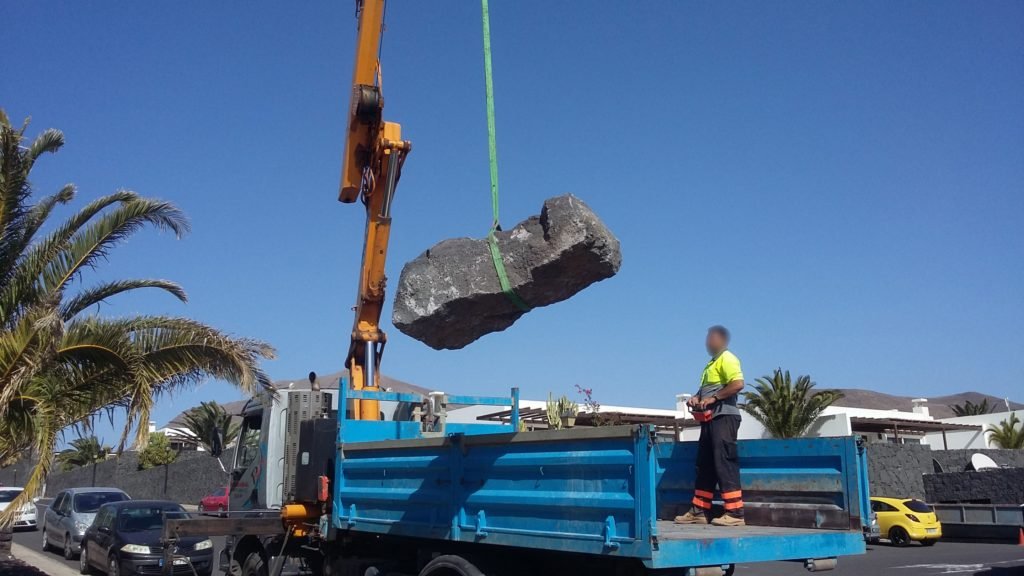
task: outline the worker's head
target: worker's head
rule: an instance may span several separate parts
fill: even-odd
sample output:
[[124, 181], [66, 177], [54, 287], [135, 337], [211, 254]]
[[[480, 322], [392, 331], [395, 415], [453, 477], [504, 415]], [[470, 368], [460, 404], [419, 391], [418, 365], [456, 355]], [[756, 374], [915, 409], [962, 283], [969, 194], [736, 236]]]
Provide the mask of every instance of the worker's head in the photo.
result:
[[706, 347], [709, 354], [713, 356], [719, 354], [728, 347], [730, 336], [728, 329], [720, 325], [715, 325], [708, 329], [706, 340]]

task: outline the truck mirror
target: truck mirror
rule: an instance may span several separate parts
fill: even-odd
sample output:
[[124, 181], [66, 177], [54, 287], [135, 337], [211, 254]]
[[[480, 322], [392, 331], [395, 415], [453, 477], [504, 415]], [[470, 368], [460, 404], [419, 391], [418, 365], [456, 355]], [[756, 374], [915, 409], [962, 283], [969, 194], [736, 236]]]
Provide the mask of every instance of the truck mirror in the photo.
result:
[[210, 453], [212, 457], [220, 457], [223, 452], [223, 440], [222, 433], [219, 427], [215, 427], [211, 433], [210, 444]]

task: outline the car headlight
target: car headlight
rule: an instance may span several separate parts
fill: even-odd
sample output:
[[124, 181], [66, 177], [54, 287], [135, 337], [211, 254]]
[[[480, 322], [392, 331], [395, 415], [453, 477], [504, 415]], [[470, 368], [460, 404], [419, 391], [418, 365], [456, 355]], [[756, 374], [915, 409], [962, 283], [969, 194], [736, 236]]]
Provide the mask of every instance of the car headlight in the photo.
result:
[[122, 552], [134, 554], [149, 554], [151, 551], [149, 546], [132, 544], [125, 544], [121, 549]]
[[90, 523], [84, 522], [76, 519], [75, 524], [76, 531], [80, 533], [84, 533], [90, 525]]
[[207, 539], [199, 542], [194, 545], [193, 550], [204, 550], [209, 549], [213, 547], [213, 543], [211, 539]]

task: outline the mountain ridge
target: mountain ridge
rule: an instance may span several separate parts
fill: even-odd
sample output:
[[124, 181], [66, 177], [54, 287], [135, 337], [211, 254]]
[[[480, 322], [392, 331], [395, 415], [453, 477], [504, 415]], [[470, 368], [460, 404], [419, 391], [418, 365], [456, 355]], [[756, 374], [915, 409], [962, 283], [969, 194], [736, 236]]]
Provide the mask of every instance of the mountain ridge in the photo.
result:
[[[889, 394], [872, 390], [847, 388], [827, 388], [831, 390], [836, 390], [844, 394], [843, 398], [834, 403], [835, 406], [882, 410], [896, 410], [910, 412], [913, 408], [913, 399], [926, 397], [930, 415], [936, 419], [951, 418], [956, 416], [950, 406], [962, 404], [968, 401], [976, 404], [988, 399], [989, 406], [994, 406], [994, 412], [1001, 412], [1006, 410], [1004, 399], [974, 391], [966, 391], [948, 395], [930, 397], [920, 396], [905, 396]], [[1010, 401], [1011, 408], [1015, 410], [1024, 409], [1024, 404]]]

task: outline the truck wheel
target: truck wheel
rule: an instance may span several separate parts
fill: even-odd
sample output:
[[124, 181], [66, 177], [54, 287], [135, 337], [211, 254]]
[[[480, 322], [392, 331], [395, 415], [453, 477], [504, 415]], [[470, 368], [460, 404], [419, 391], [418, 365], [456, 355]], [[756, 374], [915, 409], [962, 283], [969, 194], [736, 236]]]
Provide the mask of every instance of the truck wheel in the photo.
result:
[[480, 570], [467, 560], [459, 556], [451, 555], [443, 555], [434, 559], [425, 566], [418, 575], [421, 576], [485, 576]]
[[268, 576], [268, 568], [262, 556], [257, 552], [251, 552], [246, 558], [242, 565], [241, 576]]

